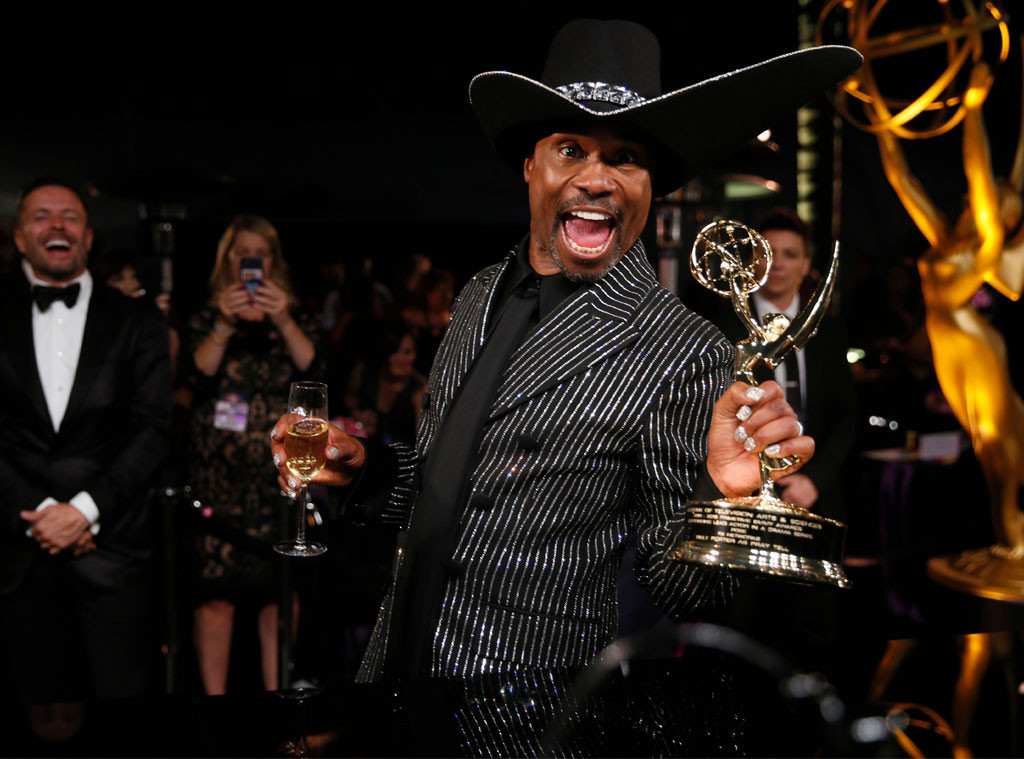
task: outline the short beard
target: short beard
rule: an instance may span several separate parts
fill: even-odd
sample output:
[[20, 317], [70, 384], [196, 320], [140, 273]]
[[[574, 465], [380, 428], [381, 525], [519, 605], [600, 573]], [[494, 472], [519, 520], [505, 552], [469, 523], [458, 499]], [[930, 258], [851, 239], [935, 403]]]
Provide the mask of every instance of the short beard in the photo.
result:
[[55, 283], [61, 283], [66, 282], [74, 278], [78, 269], [77, 264], [73, 261], [69, 261], [67, 266], [59, 269], [53, 268], [45, 265], [38, 268], [33, 267], [37, 272]]
[[[31, 256], [27, 252], [23, 255], [37, 274], [55, 283], [64, 283], [76, 277], [83, 268], [80, 264], [81, 259], [77, 255], [71, 258], [63, 266], [55, 267], [48, 262], [46, 257], [45, 248], [39, 247], [38, 255], [33, 252]], [[75, 246], [79, 244], [76, 239], [71, 245]]]
[[68, 281], [74, 278], [76, 269], [73, 266], [68, 268], [59, 270], [50, 268], [42, 269], [41, 273], [54, 282], [63, 282]]

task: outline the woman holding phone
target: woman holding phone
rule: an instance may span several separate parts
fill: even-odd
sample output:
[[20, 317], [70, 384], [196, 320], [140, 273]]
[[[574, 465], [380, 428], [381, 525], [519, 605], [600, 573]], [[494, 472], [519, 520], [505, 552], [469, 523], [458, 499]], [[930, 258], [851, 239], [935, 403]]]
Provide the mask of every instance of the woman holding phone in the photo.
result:
[[188, 471], [194, 497], [202, 503], [206, 514], [241, 536], [234, 541], [209, 534], [199, 534], [199, 592], [194, 621], [195, 642], [204, 688], [209, 695], [225, 693], [235, 605], [244, 600], [257, 603], [263, 680], [266, 689], [277, 688], [277, 563], [269, 549], [280, 533], [280, 492], [272, 472], [268, 478], [265, 463], [269, 451], [267, 431], [287, 404], [290, 382], [303, 378], [318, 379], [316, 324], [312, 317], [294, 309], [297, 301], [291, 287], [277, 231], [266, 219], [246, 214], [234, 219], [220, 240], [210, 281], [211, 298], [189, 322], [189, 344], [195, 367], [193, 414], [190, 437], [195, 449]]

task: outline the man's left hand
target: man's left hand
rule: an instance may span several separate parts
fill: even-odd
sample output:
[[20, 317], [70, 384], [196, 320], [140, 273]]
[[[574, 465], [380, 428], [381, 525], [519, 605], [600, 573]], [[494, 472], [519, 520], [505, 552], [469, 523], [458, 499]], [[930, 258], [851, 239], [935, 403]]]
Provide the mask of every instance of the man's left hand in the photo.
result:
[[53, 555], [77, 543], [83, 532], [88, 531], [89, 523], [84, 515], [69, 503], [56, 503], [38, 511], [20, 511], [20, 517], [31, 524], [30, 534], [39, 544], [41, 548]]
[[780, 478], [777, 483], [782, 489], [780, 495], [781, 499], [799, 508], [808, 510], [813, 508], [818, 499], [819, 493], [813, 481], [806, 475], [797, 473]]
[[65, 550], [70, 551], [74, 557], [80, 556], [96, 550], [96, 545], [91, 531], [85, 530], [79, 537], [70, 548]]
[[771, 474], [773, 480], [791, 475], [812, 457], [814, 450], [814, 439], [804, 435], [795, 413], [786, 401], [782, 390], [777, 383], [771, 381], [755, 387], [738, 381], [730, 386], [715, 404], [708, 439], [707, 471], [718, 488], [726, 497], [748, 496], [760, 487], [759, 453], [766, 450], [774, 458], [798, 456], [800, 460], [794, 466]]

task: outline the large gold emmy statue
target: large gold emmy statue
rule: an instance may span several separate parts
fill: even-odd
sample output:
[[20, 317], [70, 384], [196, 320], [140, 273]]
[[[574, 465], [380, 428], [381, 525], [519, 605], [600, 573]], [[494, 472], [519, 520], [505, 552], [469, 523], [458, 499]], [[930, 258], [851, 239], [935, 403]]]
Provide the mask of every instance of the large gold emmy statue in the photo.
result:
[[[850, 42], [866, 57], [862, 68], [842, 84], [835, 105], [852, 123], [876, 135], [887, 179], [931, 247], [918, 259], [927, 323], [938, 381], [959, 422], [967, 429], [988, 485], [997, 545], [929, 561], [932, 578], [955, 589], [998, 600], [1024, 601], [1024, 515], [1017, 500], [1018, 487], [1024, 483], [1024, 403], [1011, 385], [1004, 339], [974, 308], [971, 299], [984, 282], [1015, 301], [1024, 289], [1024, 230], [1021, 226], [1021, 195], [1024, 184], [1024, 119], [1010, 180], [995, 179], [981, 110], [995, 77], [984, 46], [989, 37], [998, 39], [998, 62], [1007, 58], [1009, 37], [1005, 16], [995, 1], [976, 7], [972, 0], [961, 0], [961, 14], [954, 16], [951, 2], [940, 2], [946, 22], [874, 38], [869, 35], [886, 1], [831, 0], [822, 12], [818, 35], [840, 3], [847, 12], [845, 28]], [[963, 123], [962, 159], [968, 185], [966, 207], [954, 226], [950, 224], [909, 169], [899, 139], [923, 139], [946, 132]], [[948, 66], [927, 90], [913, 101], [899, 102], [882, 95], [872, 69], [874, 60], [939, 44], [945, 46]], [[923, 118], [932, 120], [926, 128], [914, 128]], [[864, 113], [861, 120], [854, 113], [856, 106]], [[957, 92], [953, 89], [957, 81], [965, 82]]]

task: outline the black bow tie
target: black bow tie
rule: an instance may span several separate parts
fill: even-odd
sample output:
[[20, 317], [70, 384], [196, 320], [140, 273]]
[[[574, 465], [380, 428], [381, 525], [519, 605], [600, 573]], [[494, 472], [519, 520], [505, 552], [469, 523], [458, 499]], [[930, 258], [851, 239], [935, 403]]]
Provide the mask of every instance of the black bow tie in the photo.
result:
[[77, 301], [81, 287], [79, 283], [74, 283], [66, 287], [53, 287], [42, 285], [37, 285], [33, 286], [32, 291], [33, 297], [41, 312], [46, 312], [53, 303], [58, 300], [63, 301], [68, 308], [72, 308]]

